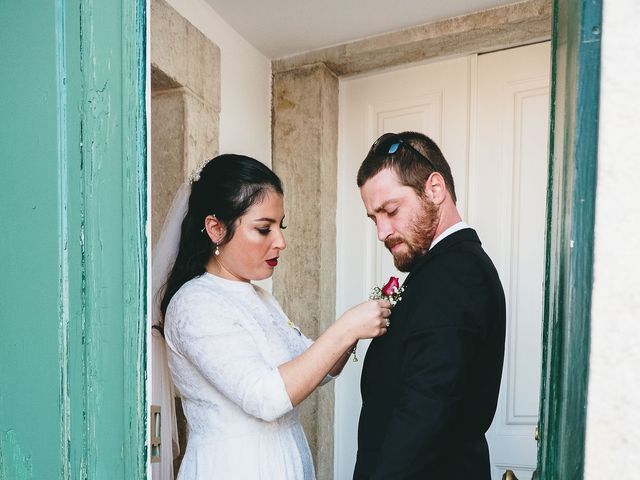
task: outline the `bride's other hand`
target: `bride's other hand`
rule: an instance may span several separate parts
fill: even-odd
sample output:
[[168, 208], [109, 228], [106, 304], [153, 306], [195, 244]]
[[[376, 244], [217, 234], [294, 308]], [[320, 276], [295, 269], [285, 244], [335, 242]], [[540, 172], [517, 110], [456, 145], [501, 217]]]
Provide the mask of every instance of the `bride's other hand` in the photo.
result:
[[389, 302], [385, 300], [368, 300], [353, 307], [345, 312], [336, 322], [340, 326], [345, 329], [347, 335], [351, 336], [354, 341], [360, 339], [374, 338], [383, 335], [387, 332], [388, 324], [388, 318], [391, 312]]

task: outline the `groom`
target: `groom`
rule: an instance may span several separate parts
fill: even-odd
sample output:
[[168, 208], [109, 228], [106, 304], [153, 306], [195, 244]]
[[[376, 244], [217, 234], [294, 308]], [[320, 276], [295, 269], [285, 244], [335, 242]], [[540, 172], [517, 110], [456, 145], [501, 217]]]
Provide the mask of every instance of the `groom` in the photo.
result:
[[490, 480], [489, 453], [485, 435], [495, 413], [503, 363], [505, 332], [505, 298], [496, 269], [482, 247], [476, 232], [463, 222], [457, 209], [454, 184], [449, 165], [435, 143], [424, 135], [412, 131], [399, 134], [384, 134], [374, 143], [359, 170], [357, 180], [367, 214], [376, 225], [378, 237], [390, 251], [399, 270], [408, 272], [401, 300], [393, 309], [387, 334], [372, 341], [364, 362], [361, 385], [363, 403], [359, 423], [357, 460], [353, 479], [483, 479]]

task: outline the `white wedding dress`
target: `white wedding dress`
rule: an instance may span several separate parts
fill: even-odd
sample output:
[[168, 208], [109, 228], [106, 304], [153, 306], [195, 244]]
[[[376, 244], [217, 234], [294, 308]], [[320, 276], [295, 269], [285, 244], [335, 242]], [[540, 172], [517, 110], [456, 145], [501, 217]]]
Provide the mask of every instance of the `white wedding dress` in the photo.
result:
[[231, 281], [206, 273], [184, 284], [171, 300], [167, 310], [164, 329], [169, 366], [174, 384], [180, 393], [188, 427], [187, 446], [177, 480], [258, 480], [307, 480], [315, 478], [311, 454], [295, 408], [291, 404], [277, 367], [299, 355], [312, 343], [287, 323], [288, 319], [275, 299], [263, 289], [249, 283]]

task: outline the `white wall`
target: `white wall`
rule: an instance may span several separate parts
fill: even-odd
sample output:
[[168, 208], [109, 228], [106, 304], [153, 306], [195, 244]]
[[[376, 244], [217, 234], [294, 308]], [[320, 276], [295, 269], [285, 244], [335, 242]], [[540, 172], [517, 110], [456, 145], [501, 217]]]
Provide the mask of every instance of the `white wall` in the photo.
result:
[[640, 145], [637, 138], [640, 131], [640, 62], [637, 55], [640, 38], [637, 22], [640, 18], [640, 4], [635, 0], [619, 0], [615, 2], [604, 2], [601, 93], [599, 132], [598, 178], [596, 204], [596, 219], [589, 390], [588, 395], [585, 479], [637, 478], [640, 471], [640, 281], [638, 276], [640, 271]]
[[221, 51], [221, 93], [220, 136], [219, 141], [220, 153], [238, 153], [251, 156], [271, 166], [271, 61], [251, 45], [225, 22], [204, 0], [166, 0], [171, 6], [217, 45]]

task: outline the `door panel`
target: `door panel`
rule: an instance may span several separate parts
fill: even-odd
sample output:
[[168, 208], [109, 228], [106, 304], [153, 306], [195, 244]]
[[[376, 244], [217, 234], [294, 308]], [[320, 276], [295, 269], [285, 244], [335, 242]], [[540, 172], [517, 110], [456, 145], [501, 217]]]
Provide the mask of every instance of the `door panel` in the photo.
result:
[[[504, 374], [495, 421], [487, 435], [491, 450], [493, 477], [499, 479], [507, 468], [514, 470], [520, 478], [529, 478], [535, 465], [536, 448], [533, 433], [538, 410], [544, 245], [548, 120], [549, 45], [545, 43], [486, 55], [466, 57], [341, 81], [338, 195], [337, 313], [366, 298], [373, 285], [381, 284], [392, 274], [397, 275], [390, 255], [378, 240], [372, 224], [366, 217], [355, 181], [357, 170], [369, 147], [378, 135], [386, 131], [418, 130], [431, 136], [440, 146], [452, 167], [460, 211], [464, 219], [477, 230], [485, 248], [497, 267], [505, 289], [508, 320]], [[348, 365], [336, 384], [335, 479], [350, 478], [355, 460], [357, 424], [360, 406], [359, 382], [362, 362]], [[363, 358], [368, 342], [359, 342], [359, 357]]]
[[533, 433], [537, 424], [540, 386], [542, 309], [543, 302], [545, 212], [546, 203], [550, 64], [549, 65], [549, 43], [545, 43], [478, 56], [478, 89], [476, 133], [472, 162], [474, 175], [470, 187], [470, 220], [479, 233], [485, 248], [497, 267], [504, 285], [507, 307], [507, 330], [505, 359], [500, 397], [494, 422], [487, 436], [490, 445], [493, 479], [499, 479], [507, 468], [513, 470], [519, 478], [530, 479], [536, 463], [536, 444]]

